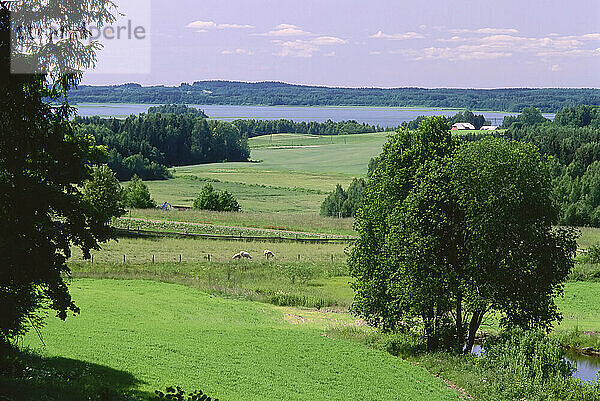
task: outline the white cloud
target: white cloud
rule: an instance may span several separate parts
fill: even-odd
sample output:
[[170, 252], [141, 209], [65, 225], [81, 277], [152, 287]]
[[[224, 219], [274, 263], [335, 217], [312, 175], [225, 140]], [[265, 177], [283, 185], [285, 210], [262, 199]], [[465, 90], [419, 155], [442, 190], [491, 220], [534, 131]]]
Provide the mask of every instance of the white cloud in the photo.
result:
[[[346, 40], [331, 36], [321, 36], [313, 39], [305, 40], [296, 39], [292, 41], [278, 40], [274, 40], [272, 41], [280, 47], [279, 51], [275, 55], [283, 57], [291, 57], [308, 58], [312, 57], [314, 53], [322, 52], [321, 46], [343, 45], [348, 43]], [[336, 55], [334, 51], [324, 54], [326, 56], [331, 56]]]
[[247, 55], [249, 56], [254, 54], [252, 51], [244, 49], [238, 48], [237, 49], [231, 50], [224, 50], [220, 52], [223, 55]]
[[[430, 47], [422, 49], [406, 49], [389, 52], [402, 55], [412, 60], [426, 60], [445, 59], [450, 61], [495, 59], [507, 57], [517, 54], [534, 57], [539, 61], [548, 62], [549, 59], [559, 57], [585, 57], [600, 56], [600, 48], [590, 48], [591, 43], [600, 40], [600, 33], [590, 33], [574, 36], [548, 35], [541, 37], [531, 37], [516, 35], [509, 33], [497, 33], [512, 31], [508, 29], [494, 28], [483, 28], [475, 30], [452, 30], [455, 32], [460, 31], [463, 35], [456, 35], [449, 38], [438, 38], [436, 42], [456, 43], [455, 47]], [[482, 38], [481, 33], [490, 33]]]
[[303, 30], [296, 25], [286, 24], [280, 24], [275, 27], [275, 29], [265, 33], [255, 34], [253, 35], [258, 36], [282, 37], [307, 36], [315, 35]]
[[407, 49], [391, 51], [388, 53], [403, 55], [414, 61], [431, 60], [437, 60], [444, 59], [450, 61], [481, 60], [487, 60], [496, 59], [504, 57], [510, 57], [513, 53], [505, 52], [495, 52], [485, 51], [476, 46], [471, 46], [465, 45], [454, 48], [444, 47], [446, 48], [431, 47], [418, 50], [412, 49]]
[[382, 39], [402, 40], [417, 39], [421, 39], [426, 37], [424, 35], [416, 32], [409, 32], [403, 33], [389, 34], [385, 33], [380, 30], [375, 34], [371, 36], [371, 38]]
[[287, 41], [277, 40], [273, 42], [280, 46], [280, 50], [274, 54], [281, 57], [290, 57], [309, 58], [313, 56], [313, 53], [320, 51], [319, 47], [307, 41], [298, 40], [292, 41]]
[[465, 37], [457, 36], [453, 36], [450, 38], [440, 38], [436, 40], [439, 42], [450, 42], [448, 43], [455, 42], [465, 42], [471, 40], [471, 39]]
[[327, 36], [321, 36], [311, 40], [312, 43], [316, 45], [328, 45], [341, 44], [345, 44], [348, 42], [347, 41], [337, 37]]
[[255, 27], [251, 25], [233, 24], [219, 24], [218, 23], [217, 28], [222, 29], [250, 29]]
[[551, 71], [553, 72], [557, 72], [561, 70], [562, 69], [560, 65], [559, 64], [555, 64], [551, 66]]
[[194, 28], [203, 29], [212, 28], [216, 28], [217, 24], [215, 22], [211, 21], [194, 21], [185, 26], [187, 28]]
[[279, 29], [277, 30], [284, 29], [298, 29], [299, 27], [295, 25], [291, 24], [278, 24], [275, 29]]
[[186, 25], [185, 28], [190, 28], [197, 29], [197, 32], [206, 32], [210, 29], [250, 29], [255, 27], [251, 25], [233, 24], [226, 23], [224, 24], [219, 24], [213, 21], [203, 21], [197, 20], [199, 21], [194, 21]]
[[458, 29], [450, 29], [449, 32], [456, 34], [468, 33], [481, 34], [515, 34], [519, 32], [518, 30], [511, 28], [501, 28], [483, 27], [485, 28], [471, 29], [466, 29], [462, 28]]
[[368, 54], [372, 55], [379, 55], [383, 54], [379, 51], [373, 51]]

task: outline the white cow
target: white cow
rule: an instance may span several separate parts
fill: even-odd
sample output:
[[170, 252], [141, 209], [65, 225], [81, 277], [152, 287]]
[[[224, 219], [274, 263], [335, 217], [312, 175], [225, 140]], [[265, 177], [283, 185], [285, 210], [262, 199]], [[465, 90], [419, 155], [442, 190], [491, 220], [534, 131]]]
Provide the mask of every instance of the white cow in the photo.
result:
[[274, 253], [271, 251], [267, 249], [268, 250], [264, 250], [264, 254], [267, 259], [269, 259], [271, 257], [275, 257]]
[[240, 253], [238, 253], [242, 256], [241, 257], [245, 258], [252, 259], [252, 257], [248, 252], [244, 251], [240, 251]]

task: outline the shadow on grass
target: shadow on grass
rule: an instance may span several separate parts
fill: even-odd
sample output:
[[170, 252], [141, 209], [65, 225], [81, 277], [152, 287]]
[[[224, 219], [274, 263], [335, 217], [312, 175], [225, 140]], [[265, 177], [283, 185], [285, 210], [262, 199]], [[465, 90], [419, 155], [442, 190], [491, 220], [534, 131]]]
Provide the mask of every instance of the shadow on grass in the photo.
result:
[[90, 400], [107, 401], [148, 400], [153, 395], [135, 390], [142, 382], [136, 379], [131, 373], [92, 363], [67, 358], [57, 357], [46, 358], [32, 352], [21, 350], [11, 350], [0, 356], [0, 401], [41, 401], [62, 400], [69, 401]]

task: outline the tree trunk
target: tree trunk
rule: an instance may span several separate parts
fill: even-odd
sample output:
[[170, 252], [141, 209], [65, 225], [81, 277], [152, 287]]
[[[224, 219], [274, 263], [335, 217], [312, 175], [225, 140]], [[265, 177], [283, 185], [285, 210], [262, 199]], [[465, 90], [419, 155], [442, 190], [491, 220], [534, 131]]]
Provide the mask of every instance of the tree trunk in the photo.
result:
[[476, 336], [477, 331], [481, 324], [485, 311], [475, 311], [472, 316], [471, 321], [469, 325], [469, 329], [468, 338], [466, 346], [464, 350], [464, 354], [471, 353], [474, 343]]
[[427, 309], [425, 316], [423, 316], [425, 332], [427, 341], [427, 350], [430, 351], [437, 349], [438, 345], [438, 340], [435, 325], [435, 314], [432, 306]]
[[457, 338], [458, 346], [461, 351], [463, 347], [464, 337], [464, 329], [462, 319], [462, 294], [459, 293], [457, 296], [456, 305], [456, 318]]

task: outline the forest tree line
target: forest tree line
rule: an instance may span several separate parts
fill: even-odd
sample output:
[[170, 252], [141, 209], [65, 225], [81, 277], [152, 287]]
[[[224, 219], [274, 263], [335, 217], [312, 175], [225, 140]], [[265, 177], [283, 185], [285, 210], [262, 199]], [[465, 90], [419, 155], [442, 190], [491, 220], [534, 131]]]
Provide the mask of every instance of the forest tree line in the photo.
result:
[[161, 109], [155, 109], [147, 114], [133, 115], [123, 120], [115, 119], [106, 119], [98, 117], [76, 118], [77, 128], [84, 133], [94, 135], [97, 144], [106, 146], [108, 150], [108, 164], [120, 180], [129, 180], [134, 174], [145, 180], [171, 178], [167, 167], [226, 161], [247, 161], [250, 154], [246, 136], [232, 123], [208, 120], [196, 112], [163, 113]]
[[251, 83], [224, 81], [200, 81], [192, 84], [184, 83], [177, 87], [159, 86], [144, 87], [135, 83], [113, 86], [92, 86], [82, 85], [70, 92], [70, 100], [74, 103], [164, 103], [222, 105], [252, 105], [333, 106], [419, 107], [453, 108], [477, 110], [490, 110], [516, 112], [526, 107], [533, 106], [546, 113], [554, 113], [565, 107], [587, 104], [600, 105], [600, 89], [542, 88], [476, 89], [459, 89], [439, 88], [435, 89], [415, 88], [337, 88], [294, 85], [277, 82], [267, 82]]
[[352, 120], [337, 122], [331, 120], [321, 123], [313, 121], [311, 122], [296, 122], [292, 120], [281, 119], [277, 120], [269, 120], [239, 119], [232, 122], [240, 131], [241, 133], [249, 138], [262, 135], [284, 133], [289, 133], [315, 135], [343, 135], [367, 133], [371, 133], [396, 130], [393, 128], [385, 128], [378, 125], [370, 125]]
[[534, 143], [542, 153], [552, 156], [550, 160], [553, 183], [554, 196], [561, 210], [560, 225], [587, 226], [600, 227], [600, 107], [588, 106], [566, 107], [558, 113], [553, 122], [544, 119], [538, 111], [537, 118], [534, 109], [520, 116], [510, 127], [505, 136], [516, 140]]

